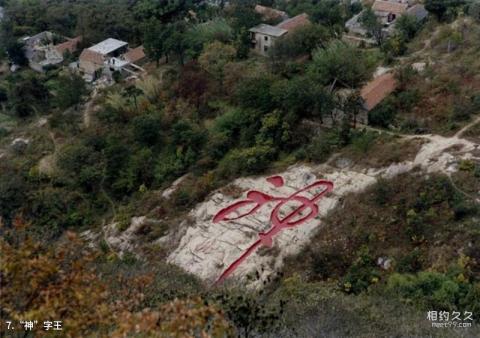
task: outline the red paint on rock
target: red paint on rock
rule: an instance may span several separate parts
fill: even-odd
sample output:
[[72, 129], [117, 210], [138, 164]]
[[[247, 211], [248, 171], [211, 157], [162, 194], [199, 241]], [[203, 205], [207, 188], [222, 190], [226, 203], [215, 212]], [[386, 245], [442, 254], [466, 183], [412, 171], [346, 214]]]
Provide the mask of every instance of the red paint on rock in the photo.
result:
[[[236, 220], [250, 215], [254, 213], [267, 203], [274, 201], [278, 203], [271, 212], [270, 219], [272, 226], [268, 231], [259, 233], [259, 239], [255, 242], [237, 259], [225, 270], [217, 280], [215, 284], [223, 282], [228, 276], [232, 274], [241, 263], [261, 245], [271, 247], [273, 243], [273, 238], [284, 229], [298, 226], [316, 217], [319, 212], [317, 202], [334, 188], [334, 184], [330, 181], [324, 180], [319, 180], [287, 197], [276, 197], [257, 191], [249, 191], [247, 194], [247, 199], [235, 203], [219, 211], [214, 217], [213, 221], [216, 222]], [[300, 203], [300, 206], [295, 209], [281, 220], [279, 216], [280, 209], [287, 203], [292, 201]], [[284, 185], [283, 177], [278, 176], [267, 178], [267, 181], [276, 187], [280, 187]], [[310, 199], [301, 194], [320, 187], [325, 187], [322, 191], [316, 194]], [[252, 206], [249, 210], [240, 214], [239, 216], [229, 217], [229, 215], [247, 206]], [[308, 210], [309, 212], [303, 217], [302, 212]], [[300, 219], [295, 218], [300, 216]]]
[[284, 185], [284, 181], [282, 177], [280, 176], [273, 176], [266, 179], [266, 180], [274, 186], [276, 187], [280, 187]]

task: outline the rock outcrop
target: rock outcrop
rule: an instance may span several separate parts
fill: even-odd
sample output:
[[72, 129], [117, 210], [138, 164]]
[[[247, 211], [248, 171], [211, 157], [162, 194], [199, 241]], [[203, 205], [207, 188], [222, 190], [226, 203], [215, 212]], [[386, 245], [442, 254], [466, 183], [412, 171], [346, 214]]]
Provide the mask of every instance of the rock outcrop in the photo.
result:
[[[212, 194], [206, 201], [196, 206], [189, 214], [190, 221], [178, 246], [168, 257], [168, 261], [181, 267], [212, 284], [229, 265], [245, 252], [258, 238], [258, 233], [267, 230], [271, 227], [270, 216], [274, 202], [270, 202], [251, 215], [234, 221], [212, 222], [217, 212], [237, 201], [244, 199], [247, 191], [256, 190], [272, 195], [285, 197], [307, 186], [318, 179], [326, 179], [332, 181], [335, 186], [333, 192], [320, 200], [317, 204], [319, 208], [318, 216], [306, 223], [293, 228], [285, 229], [274, 238], [273, 248], [260, 247], [241, 264], [232, 274], [233, 279], [241, 280], [251, 273], [261, 277], [249, 285], [254, 287], [260, 285], [281, 267], [286, 256], [299, 253], [303, 246], [307, 244], [315, 231], [321, 231], [323, 221], [328, 212], [340, 205], [343, 197], [348, 194], [362, 191], [375, 183], [382, 177], [389, 179], [418, 167], [427, 173], [436, 172], [449, 173], [456, 170], [456, 163], [463, 159], [478, 159], [477, 149], [478, 145], [456, 136], [450, 138], [429, 135], [418, 137], [426, 141], [413, 161], [408, 161], [377, 169], [354, 169], [348, 162], [340, 168], [325, 164], [319, 166], [297, 165], [278, 175], [284, 178], [285, 186], [276, 187], [268, 183], [266, 177], [240, 178], [231, 183], [228, 189], [221, 189]], [[241, 198], [233, 198], [227, 191], [243, 191]], [[294, 204], [285, 207], [295, 208]]]

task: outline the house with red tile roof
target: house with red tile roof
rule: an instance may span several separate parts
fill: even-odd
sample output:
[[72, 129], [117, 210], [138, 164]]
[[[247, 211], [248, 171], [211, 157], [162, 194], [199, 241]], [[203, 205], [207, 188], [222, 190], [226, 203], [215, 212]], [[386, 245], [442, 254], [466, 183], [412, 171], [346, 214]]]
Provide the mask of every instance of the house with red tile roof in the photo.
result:
[[254, 27], [249, 30], [251, 35], [252, 47], [256, 52], [263, 55], [267, 55], [269, 50], [274, 46], [276, 40], [290, 32], [290, 33], [301, 27], [311, 24], [306, 13], [303, 13], [292, 18], [287, 19], [275, 26], [270, 25], [266, 24], [261, 24]]
[[389, 23], [394, 21], [398, 17], [404, 14], [407, 10], [409, 6], [408, 1], [407, 3], [403, 3], [396, 1], [378, 0], [373, 3], [372, 9], [378, 18], [384, 23]]
[[286, 20], [278, 24], [277, 27], [287, 30], [289, 32], [291, 32], [301, 27], [311, 24], [307, 14], [306, 13], [302, 13], [292, 18]]
[[54, 47], [59, 55], [63, 56], [67, 51], [70, 53], [75, 53], [73, 52], [77, 51], [79, 45], [82, 40], [82, 36], [77, 36], [79, 37], [71, 38], [72, 39], [66, 38], [68, 39], [64, 42], [56, 45]]
[[365, 111], [370, 111], [376, 107], [380, 103], [389, 95], [395, 91], [397, 87], [397, 81], [393, 73], [389, 72], [375, 78], [371, 81], [361, 88], [360, 95], [363, 101]]
[[143, 62], [146, 58], [146, 56], [143, 45], [140, 46], [133, 49], [129, 49], [123, 56], [123, 59], [131, 63], [139, 64]]
[[126, 76], [130, 75], [135, 76], [145, 71], [139, 64], [146, 59], [145, 51], [143, 45], [132, 49], [128, 48], [128, 43], [117, 39], [109, 38], [95, 45], [83, 50], [79, 58], [79, 62], [70, 66], [76, 69], [82, 73], [87, 81], [93, 81], [101, 74], [109, 78], [113, 77], [113, 73], [118, 72]]
[[260, 5], [256, 5], [255, 8], [255, 12], [256, 12], [261, 15], [263, 20], [265, 21], [282, 20], [288, 19], [288, 15], [286, 12], [282, 11], [269, 7]]
[[103, 69], [105, 62], [104, 56], [100, 53], [96, 51], [89, 49], [84, 49], [80, 55], [79, 60], [78, 66], [81, 72], [90, 80], [94, 80], [97, 74]]
[[[395, 27], [396, 19], [404, 15], [408, 15], [413, 16], [419, 24], [427, 18], [428, 14], [423, 4], [419, 3], [418, 1], [406, 0], [376, 0], [373, 4], [371, 8], [377, 17], [383, 25], [382, 33], [386, 36], [390, 35], [394, 28]], [[349, 33], [363, 36], [367, 35], [367, 31], [361, 22], [361, 17], [364, 12], [363, 10], [362, 12], [354, 16], [347, 21], [345, 25]]]

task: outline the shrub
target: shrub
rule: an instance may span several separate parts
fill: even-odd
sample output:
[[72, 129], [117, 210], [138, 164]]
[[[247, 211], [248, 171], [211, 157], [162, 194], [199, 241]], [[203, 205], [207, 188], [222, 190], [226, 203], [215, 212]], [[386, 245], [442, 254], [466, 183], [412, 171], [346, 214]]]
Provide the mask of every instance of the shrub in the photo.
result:
[[470, 295], [475, 293], [478, 286], [458, 281], [457, 279], [438, 272], [421, 272], [415, 275], [407, 274], [400, 274], [396, 273], [390, 276], [387, 283], [387, 289], [404, 301], [416, 304], [423, 308], [434, 308], [440, 310], [463, 310], [465, 305], [469, 307], [478, 307], [480, 304], [480, 300], [478, 299], [470, 304], [464, 302], [469, 299]]
[[245, 108], [257, 109], [263, 112], [270, 112], [275, 108], [274, 103], [275, 101], [271, 93], [271, 87], [273, 83], [273, 79], [264, 76], [262, 77], [251, 78], [243, 81], [238, 85], [235, 95], [237, 101], [239, 105]]
[[368, 151], [373, 145], [378, 136], [378, 134], [374, 132], [370, 132], [366, 131], [368, 132], [362, 132], [355, 134], [351, 142], [353, 147], [356, 151], [364, 154], [368, 152]]
[[305, 155], [307, 160], [317, 163], [321, 163], [326, 161], [330, 156], [334, 148], [338, 143], [338, 137], [336, 133], [331, 132], [329, 133], [325, 133], [321, 135], [314, 137], [306, 148], [305, 151]]
[[422, 269], [422, 260], [421, 255], [422, 255], [419, 249], [415, 248], [414, 250], [408, 253], [404, 256], [398, 261], [397, 270], [401, 273], [413, 273], [417, 272]]
[[327, 85], [331, 85], [334, 81], [342, 86], [349, 86], [354, 87], [364, 81], [369, 77], [371, 68], [371, 61], [363, 51], [337, 40], [331, 43], [325, 48], [317, 49], [313, 54], [313, 59], [309, 69], [310, 73], [315, 80]]
[[390, 200], [391, 196], [394, 192], [387, 180], [383, 179], [379, 179], [377, 183], [375, 185], [373, 189], [374, 196], [374, 200], [378, 205], [382, 206], [386, 205], [389, 200]]
[[374, 258], [370, 254], [368, 248], [362, 247], [359, 251], [358, 256], [356, 260], [349, 268], [344, 278], [341, 280], [342, 288], [345, 292], [357, 294], [361, 292], [366, 290], [371, 284], [378, 282], [380, 275], [378, 268], [375, 263]]
[[245, 175], [257, 173], [263, 171], [274, 157], [275, 153], [274, 149], [269, 146], [255, 146], [249, 148], [239, 149], [235, 149], [231, 151], [220, 161], [218, 169], [219, 174], [223, 177], [231, 177], [239, 175]]
[[146, 145], [154, 145], [158, 140], [160, 136], [161, 122], [160, 118], [153, 115], [148, 114], [146, 115], [142, 115], [134, 118], [132, 122], [133, 126], [133, 131], [134, 137], [137, 141]]
[[395, 118], [395, 108], [391, 100], [387, 99], [371, 111], [368, 114], [368, 121], [370, 125], [377, 126], [387, 128], [392, 124]]

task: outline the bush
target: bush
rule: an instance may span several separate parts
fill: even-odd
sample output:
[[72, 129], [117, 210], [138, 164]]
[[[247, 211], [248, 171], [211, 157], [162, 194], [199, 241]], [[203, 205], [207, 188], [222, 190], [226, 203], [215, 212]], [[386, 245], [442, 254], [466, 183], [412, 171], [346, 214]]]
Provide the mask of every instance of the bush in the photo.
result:
[[387, 99], [371, 111], [368, 114], [368, 121], [371, 125], [380, 127], [387, 128], [392, 124], [395, 118], [395, 108], [391, 100]]
[[418, 248], [415, 248], [414, 250], [410, 252], [406, 255], [401, 258], [398, 262], [397, 270], [401, 273], [415, 273], [421, 270], [423, 265], [422, 263], [421, 252]]
[[454, 18], [459, 8], [467, 2], [464, 0], [425, 0], [425, 8], [430, 12], [436, 16], [440, 20], [445, 20]]
[[379, 179], [378, 181], [373, 188], [374, 198], [374, 200], [378, 205], [383, 206], [387, 204], [391, 197], [394, 192], [394, 191], [386, 179]]
[[480, 2], [474, 2], [469, 5], [468, 14], [475, 19], [475, 20], [480, 22]]
[[133, 130], [134, 138], [139, 142], [150, 146], [155, 144], [158, 140], [160, 136], [161, 125], [161, 121], [159, 117], [152, 115], [148, 114], [146, 115], [142, 115], [134, 118], [132, 122], [133, 126]]
[[327, 48], [318, 48], [313, 54], [313, 59], [308, 70], [315, 80], [327, 85], [331, 85], [335, 81], [339, 86], [355, 87], [368, 78], [372, 67], [372, 61], [367, 56], [364, 51], [337, 40], [328, 44]]
[[271, 87], [273, 83], [273, 79], [266, 77], [258, 77], [254, 78], [243, 80], [238, 86], [235, 94], [236, 100], [239, 105], [246, 108], [256, 109], [266, 113], [271, 111], [275, 108], [274, 104], [275, 101], [271, 93]]
[[356, 133], [353, 138], [351, 142], [352, 142], [352, 146], [356, 151], [364, 154], [368, 152], [368, 151], [373, 145], [378, 136], [379, 135], [375, 132], [367, 132], [369, 131], [365, 132]]
[[345, 276], [341, 282], [343, 290], [348, 293], [352, 293], [357, 294], [361, 292], [366, 290], [371, 284], [378, 282], [380, 275], [378, 268], [375, 263], [374, 258], [370, 254], [367, 247], [363, 247], [359, 250], [358, 257], [356, 260], [349, 268]]
[[326, 161], [330, 156], [338, 142], [338, 136], [335, 132], [327, 133], [314, 137], [306, 148], [305, 151], [305, 156], [307, 160], [317, 163], [322, 163]]
[[438, 272], [421, 272], [415, 275], [409, 274], [400, 274], [396, 273], [390, 276], [387, 283], [387, 290], [398, 296], [402, 300], [407, 302], [416, 304], [421, 307], [428, 309], [432, 308], [440, 310], [452, 311], [453, 310], [466, 310], [471, 311], [472, 308], [478, 308], [480, 305], [480, 297], [470, 304], [466, 302], [473, 294], [478, 293], [478, 285], [458, 281], [458, 279]]
[[412, 15], [402, 15], [401, 17], [397, 19], [395, 24], [395, 28], [399, 34], [401, 34], [403, 38], [407, 41], [409, 41], [414, 38], [416, 34], [419, 29], [420, 28], [419, 23], [416, 17]]
[[247, 175], [261, 172], [266, 169], [268, 165], [274, 158], [275, 152], [273, 148], [269, 146], [253, 146], [255, 147], [240, 149], [235, 149], [231, 151], [220, 161], [218, 169], [220, 176], [225, 177], [232, 177], [240, 175]]

